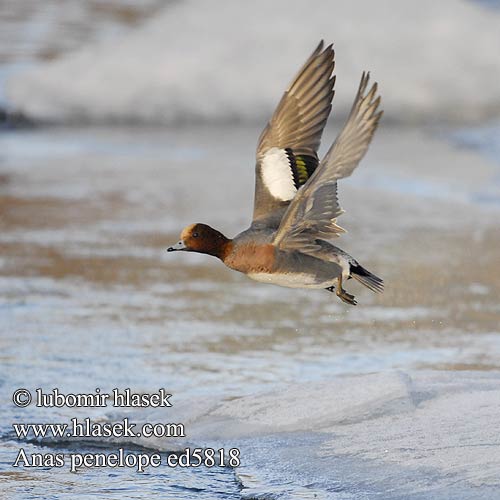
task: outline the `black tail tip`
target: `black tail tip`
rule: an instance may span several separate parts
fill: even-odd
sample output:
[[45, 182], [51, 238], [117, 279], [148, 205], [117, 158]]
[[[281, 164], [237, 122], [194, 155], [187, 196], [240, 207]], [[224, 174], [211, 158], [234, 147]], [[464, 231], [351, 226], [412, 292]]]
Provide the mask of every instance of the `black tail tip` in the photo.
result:
[[382, 279], [367, 270], [357, 263], [356, 265], [351, 265], [351, 276], [375, 293], [382, 293], [384, 290], [384, 283]]

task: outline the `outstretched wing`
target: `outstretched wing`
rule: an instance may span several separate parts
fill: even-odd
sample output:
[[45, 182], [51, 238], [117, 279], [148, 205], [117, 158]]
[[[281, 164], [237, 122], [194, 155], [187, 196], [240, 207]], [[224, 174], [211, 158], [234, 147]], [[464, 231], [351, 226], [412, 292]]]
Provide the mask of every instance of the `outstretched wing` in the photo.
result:
[[366, 153], [383, 111], [376, 112], [382, 98], [377, 95], [378, 86], [375, 81], [370, 90], [365, 94], [368, 85], [370, 74], [363, 72], [359, 87], [349, 116], [344, 127], [322, 161], [322, 176], [338, 179], [350, 176]]
[[277, 227], [286, 208], [300, 187], [305, 184], [318, 165], [317, 151], [319, 147], [322, 133], [331, 109], [331, 103], [334, 93], [335, 78], [332, 74], [334, 67], [334, 52], [331, 45], [324, 49], [322, 40], [284, 94], [271, 119], [261, 134], [257, 149], [255, 198], [253, 219], [268, 225]]
[[346, 231], [336, 224], [336, 220], [343, 212], [339, 204], [337, 194], [337, 180], [349, 176], [357, 166], [367, 150], [383, 111], [377, 111], [381, 98], [377, 94], [377, 83], [366, 93], [370, 73], [363, 73], [358, 91], [346, 124], [317, 169], [291, 203], [282, 220], [273, 243], [283, 248], [298, 249], [304, 252], [314, 253], [317, 248], [314, 239], [331, 239]]

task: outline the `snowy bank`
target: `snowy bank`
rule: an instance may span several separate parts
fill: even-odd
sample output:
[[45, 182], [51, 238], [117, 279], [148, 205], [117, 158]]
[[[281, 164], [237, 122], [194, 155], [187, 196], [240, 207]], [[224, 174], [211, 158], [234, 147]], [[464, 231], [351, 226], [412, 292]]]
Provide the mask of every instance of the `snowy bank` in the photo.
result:
[[[237, 447], [241, 450], [241, 466], [235, 471], [245, 487], [243, 498], [323, 498], [346, 499], [382, 498], [386, 499], [497, 499], [500, 488], [500, 423], [500, 373], [494, 372], [384, 372], [376, 374], [340, 377], [328, 382], [292, 385], [273, 392], [222, 400], [176, 400], [174, 407], [167, 410], [169, 421], [185, 422], [187, 441], [138, 440], [141, 445], [167, 450], [181, 448], [187, 445]], [[151, 421], [166, 420], [165, 410], [155, 410], [146, 417]], [[142, 411], [137, 418], [145, 418]]]
[[348, 111], [362, 70], [368, 69], [380, 84], [387, 116], [402, 122], [479, 120], [500, 114], [498, 47], [500, 47], [500, 12], [465, 0], [378, 2], [359, 0], [348, 2], [317, 1], [313, 4], [286, 0], [243, 2], [223, 0], [202, 3], [185, 0], [169, 4], [154, 18], [132, 33], [87, 47], [83, 50], [15, 75], [8, 81], [7, 96], [12, 108], [36, 119], [63, 122], [150, 122], [175, 123], [193, 120], [240, 121], [263, 121], [267, 119], [289, 81], [319, 40], [334, 41], [337, 53], [337, 90], [333, 111], [337, 117]]

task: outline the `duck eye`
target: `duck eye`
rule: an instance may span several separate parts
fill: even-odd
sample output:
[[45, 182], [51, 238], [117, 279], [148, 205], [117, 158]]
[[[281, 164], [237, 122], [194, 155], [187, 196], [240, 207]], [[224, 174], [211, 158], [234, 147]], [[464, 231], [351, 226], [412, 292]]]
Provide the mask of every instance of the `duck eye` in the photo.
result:
[[193, 238], [197, 238], [199, 235], [199, 233], [197, 232], [193, 232], [192, 235]]

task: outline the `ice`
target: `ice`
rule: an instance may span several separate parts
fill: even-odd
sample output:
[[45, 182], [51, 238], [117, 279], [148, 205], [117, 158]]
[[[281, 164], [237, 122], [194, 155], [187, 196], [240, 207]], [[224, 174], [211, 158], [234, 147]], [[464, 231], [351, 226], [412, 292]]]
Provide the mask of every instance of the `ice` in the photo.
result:
[[170, 3], [152, 19], [133, 32], [94, 44], [62, 58], [13, 75], [8, 82], [7, 94], [9, 106], [39, 120], [109, 122], [117, 121], [179, 123], [198, 120], [236, 121], [265, 121], [292, 76], [321, 38], [336, 43], [338, 76], [334, 112], [337, 118], [347, 111], [352, 101], [362, 70], [371, 70], [374, 79], [379, 81], [387, 117], [400, 122], [473, 121], [497, 115], [500, 110], [498, 48], [500, 44], [499, 11], [465, 0], [378, 2], [363, 0], [348, 2], [316, 1], [313, 8], [306, 2], [291, 2], [287, 0], [243, 2], [222, 0], [213, 5], [187, 1]]
[[143, 409], [136, 417], [153, 421], [184, 422], [188, 438], [168, 441], [139, 439], [138, 444], [165, 450], [180, 449], [187, 445], [237, 447], [241, 450], [241, 466], [235, 471], [243, 485], [243, 498], [306, 498], [359, 499], [370, 498], [399, 499], [497, 499], [500, 489], [500, 442], [498, 436], [498, 417], [500, 410], [500, 373], [420, 371], [416, 372], [386, 371], [381, 373], [339, 377], [329, 381], [293, 384], [273, 391], [229, 399], [209, 398], [175, 401], [173, 408], [152, 410], [145, 418]]

